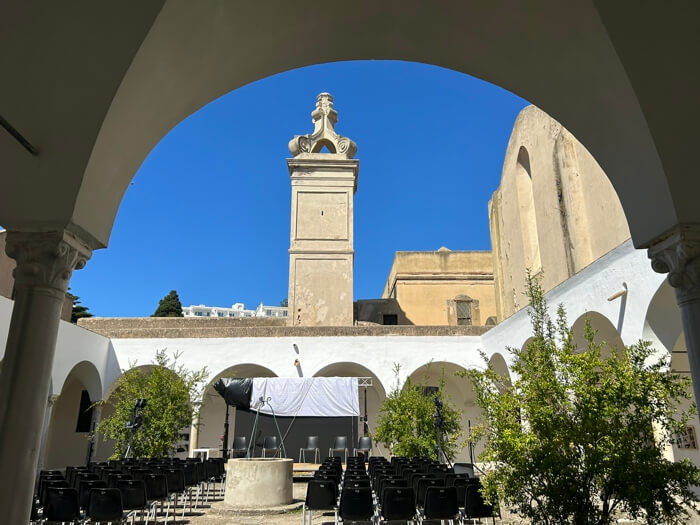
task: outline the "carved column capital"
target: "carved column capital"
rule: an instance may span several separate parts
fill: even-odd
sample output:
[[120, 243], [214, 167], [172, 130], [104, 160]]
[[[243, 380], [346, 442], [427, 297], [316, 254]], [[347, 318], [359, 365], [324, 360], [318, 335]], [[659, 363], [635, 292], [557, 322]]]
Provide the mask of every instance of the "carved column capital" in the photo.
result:
[[67, 291], [73, 269], [82, 269], [93, 252], [88, 246], [72, 233], [67, 231], [57, 232], [24, 232], [8, 231], [5, 252], [16, 261], [16, 267], [13, 273], [15, 280], [15, 287], [19, 289], [29, 287], [40, 287], [56, 290], [63, 294]]
[[655, 244], [651, 245], [648, 249], [648, 253], [653, 270], [659, 273], [668, 273], [667, 279], [670, 285], [676, 289], [679, 303], [694, 300], [700, 300], [700, 224], [685, 224], [679, 226], [667, 236]]

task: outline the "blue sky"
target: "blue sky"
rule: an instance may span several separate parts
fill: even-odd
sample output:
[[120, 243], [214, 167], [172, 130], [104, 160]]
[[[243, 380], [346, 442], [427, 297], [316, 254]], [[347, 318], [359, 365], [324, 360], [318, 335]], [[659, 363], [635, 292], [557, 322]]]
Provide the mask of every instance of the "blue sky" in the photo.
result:
[[184, 305], [197, 304], [228, 306], [240, 301], [253, 308], [260, 302], [276, 305], [287, 296], [291, 189], [285, 159], [291, 156], [286, 146], [293, 135], [312, 132], [311, 115], [318, 92], [331, 92], [339, 118], [335, 131], [356, 141], [360, 166], [355, 205], [355, 299], [379, 297], [396, 250], [435, 250], [444, 245], [453, 250], [490, 250], [487, 203], [499, 183], [505, 149], [514, 120], [526, 101], [498, 87], [457, 72], [423, 64], [386, 61], [363, 61], [317, 65], [279, 74], [242, 87], [208, 104], [172, 129], [151, 152], [133, 178], [118, 212], [108, 249], [96, 251], [84, 270], [74, 272], [70, 288], [96, 316], [147, 316], [153, 313], [160, 298], [176, 288]]

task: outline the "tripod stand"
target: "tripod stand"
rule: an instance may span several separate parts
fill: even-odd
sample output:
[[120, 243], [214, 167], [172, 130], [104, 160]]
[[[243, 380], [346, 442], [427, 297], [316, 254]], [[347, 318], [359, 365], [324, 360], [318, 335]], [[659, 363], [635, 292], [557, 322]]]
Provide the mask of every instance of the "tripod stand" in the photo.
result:
[[444, 450], [442, 444], [444, 439], [445, 429], [445, 422], [441, 411], [443, 404], [439, 397], [436, 396], [433, 400], [435, 407], [435, 412], [434, 416], [436, 436], [436, 444], [437, 458], [440, 463], [444, 463], [452, 467], [452, 465]]
[[270, 403], [271, 399], [270, 397], [266, 398], [260, 397], [257, 409], [250, 440], [246, 456], [248, 458], [253, 457], [255, 448], [255, 437], [260, 414], [261, 409], [266, 405], [268, 405], [272, 414], [275, 425], [280, 441], [280, 451], [283, 457], [287, 456], [283, 437], [280, 430], [273, 407]]

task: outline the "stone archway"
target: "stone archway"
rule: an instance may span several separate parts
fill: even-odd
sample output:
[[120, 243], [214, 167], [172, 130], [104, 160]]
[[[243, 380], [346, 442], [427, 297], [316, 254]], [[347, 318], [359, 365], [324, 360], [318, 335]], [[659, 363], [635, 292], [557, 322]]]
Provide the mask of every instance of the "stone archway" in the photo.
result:
[[503, 378], [503, 382], [496, 387], [501, 391], [512, 386], [511, 374], [505, 359], [501, 353], [495, 352], [489, 360], [489, 365], [494, 371], [498, 375]]
[[585, 338], [585, 326], [588, 321], [595, 334], [593, 340], [597, 344], [604, 344], [600, 355], [605, 358], [624, 349], [624, 344], [616, 328], [610, 320], [605, 316], [595, 311], [590, 311], [582, 315], [575, 321], [571, 327], [573, 332], [573, 342], [578, 347], [578, 351], [583, 352], [587, 347], [587, 342]]
[[[692, 301], [697, 304], [697, 283], [684, 284], [686, 258], [676, 248], [697, 243], [700, 210], [695, 201], [700, 182], [695, 176], [694, 127], [700, 116], [693, 89], [696, 68], [681, 66], [697, 63], [694, 25], [700, 7], [688, 4], [679, 17], [676, 9], [638, 6], [631, 24], [626, 6], [597, 0], [535, 8], [525, 4], [504, 10], [497, 3], [459, 2], [441, 10], [420, 3], [407, 10], [400, 2], [367, 2], [350, 9], [343, 4], [326, 3], [307, 10], [283, 1], [270, 10], [267, 5], [217, 2], [148, 2], [139, 4], [50, 6], [38, 13], [24, 2], [11, 6], [0, 38], [7, 57], [2, 63], [6, 80], [1, 93], [11, 110], [3, 116], [32, 140], [16, 140], [3, 134], [0, 149], [11, 190], [0, 194], [0, 223], [11, 230], [20, 273], [38, 262], [18, 255], [29, 247], [43, 246], [43, 253], [65, 253], [81, 245], [81, 266], [90, 249], [106, 246], [119, 202], [137, 166], [166, 130], [207, 102], [229, 90], [280, 71], [309, 64], [338, 60], [391, 58], [427, 62], [476, 75], [512, 90], [542, 107], [567, 126], [591, 151], [617, 187], [637, 247], [664, 243], [655, 255], [654, 269], [674, 275], [672, 282], [693, 292]], [[16, 410], [0, 413], [0, 424], [24, 424], [32, 436], [39, 426], [56, 335], [57, 306], [48, 299], [37, 301], [29, 313], [46, 320], [35, 325], [19, 314], [12, 321], [8, 349], [12, 360], [0, 379], [0, 395]], [[30, 478], [19, 473], [32, 470], [37, 455], [28, 454], [27, 459], [2, 461], [3, 469], [18, 472], [21, 502], [10, 507], [9, 518], [21, 523], [30, 499]], [[65, 292], [76, 259], [59, 262], [59, 271], [53, 272], [54, 261], [43, 261], [35, 275], [67, 275], [63, 282], [29, 282], [17, 297], [23, 300], [40, 287]], [[39, 372], [40, 387], [33, 392], [7, 377], [9, 372], [29, 377], [28, 369], [42, 361], [50, 364]], [[2, 457], [8, 457], [17, 443], [3, 438]], [[696, 330], [695, 314], [688, 308], [686, 331]], [[31, 342], [16, 334], [37, 332]], [[669, 84], [675, 88], [674, 97], [667, 97]], [[48, 241], [45, 232], [59, 232]]]
[[[355, 362], [339, 362], [326, 365], [313, 374], [314, 377], [348, 377], [369, 378], [373, 386], [369, 387], [358, 386], [359, 392], [360, 414], [365, 415], [365, 399], [366, 403], [367, 424], [370, 434], [374, 432], [381, 407], [386, 397], [386, 389], [379, 379], [377, 375], [368, 368]], [[388, 451], [373, 440], [373, 454], [388, 455]], [[364, 430], [364, 426], [361, 421], [355, 437], [363, 435]]]
[[[444, 377], [446, 394], [450, 397], [450, 402], [457, 410], [462, 411], [461, 426], [464, 433], [463, 440], [467, 435], [470, 427], [475, 426], [481, 417], [481, 410], [476, 401], [476, 396], [470, 379], [466, 377], [459, 377], [454, 374], [465, 369], [455, 363], [445, 362], [431, 362], [418, 368], [408, 375], [412, 383], [423, 383], [427, 386], [438, 386], [442, 376]], [[455, 461], [462, 462], [471, 462], [468, 443], [466, 446], [456, 454]], [[482, 443], [473, 443], [473, 458], [475, 462], [483, 449]]]
[[102, 390], [99, 374], [93, 364], [83, 361], [74, 366], [64, 381], [60, 394], [52, 399], [53, 403], [46, 441], [44, 456], [43, 467], [49, 469], [62, 469], [69, 465], [80, 465], [86, 463], [90, 446], [89, 437], [93, 422], [93, 409], [89, 408], [93, 402], [99, 400]]
[[[114, 440], [98, 433], [95, 437], [95, 445], [93, 457], [93, 461], [102, 462], [107, 461], [114, 453], [115, 444]], [[110, 417], [114, 414], [114, 394], [119, 390], [119, 384], [122, 374], [106, 388], [103, 398], [104, 402], [99, 408], [99, 414], [100, 420]], [[157, 365], [149, 364], [144, 364], [128, 370], [138, 370], [142, 373], [147, 374]]]
[[[224, 400], [213, 388], [214, 383], [222, 378], [278, 377], [273, 371], [263, 366], [250, 363], [245, 363], [232, 366], [218, 373], [205, 388], [199, 415], [198, 425], [193, 433], [197, 435], [191, 439], [191, 448], [221, 449], [226, 407]], [[236, 433], [236, 411], [235, 407], [229, 407], [229, 448]], [[239, 435], [244, 435], [249, 429], [240, 429]]]

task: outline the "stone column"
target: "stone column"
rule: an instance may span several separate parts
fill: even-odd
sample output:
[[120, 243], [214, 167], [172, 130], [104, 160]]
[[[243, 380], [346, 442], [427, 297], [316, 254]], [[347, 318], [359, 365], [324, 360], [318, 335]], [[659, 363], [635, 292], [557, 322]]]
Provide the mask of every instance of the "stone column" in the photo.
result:
[[668, 282], [675, 290], [676, 298], [680, 309], [696, 403], [700, 404], [700, 224], [692, 224], [678, 226], [672, 233], [659, 242], [651, 246], [648, 250], [653, 270], [660, 273], [668, 273]]
[[199, 448], [199, 427], [200, 423], [199, 418], [199, 413], [195, 412], [191, 426], [189, 444], [188, 457], [192, 457], [192, 450]]
[[15, 296], [2, 371], [0, 375], [0, 491], [0, 507], [3, 513], [3, 523], [28, 523], [36, 468], [40, 445], [61, 310], [73, 269], [83, 268], [92, 251], [70, 232], [23, 233], [10, 231], [7, 236], [6, 253], [18, 263], [15, 270]]

